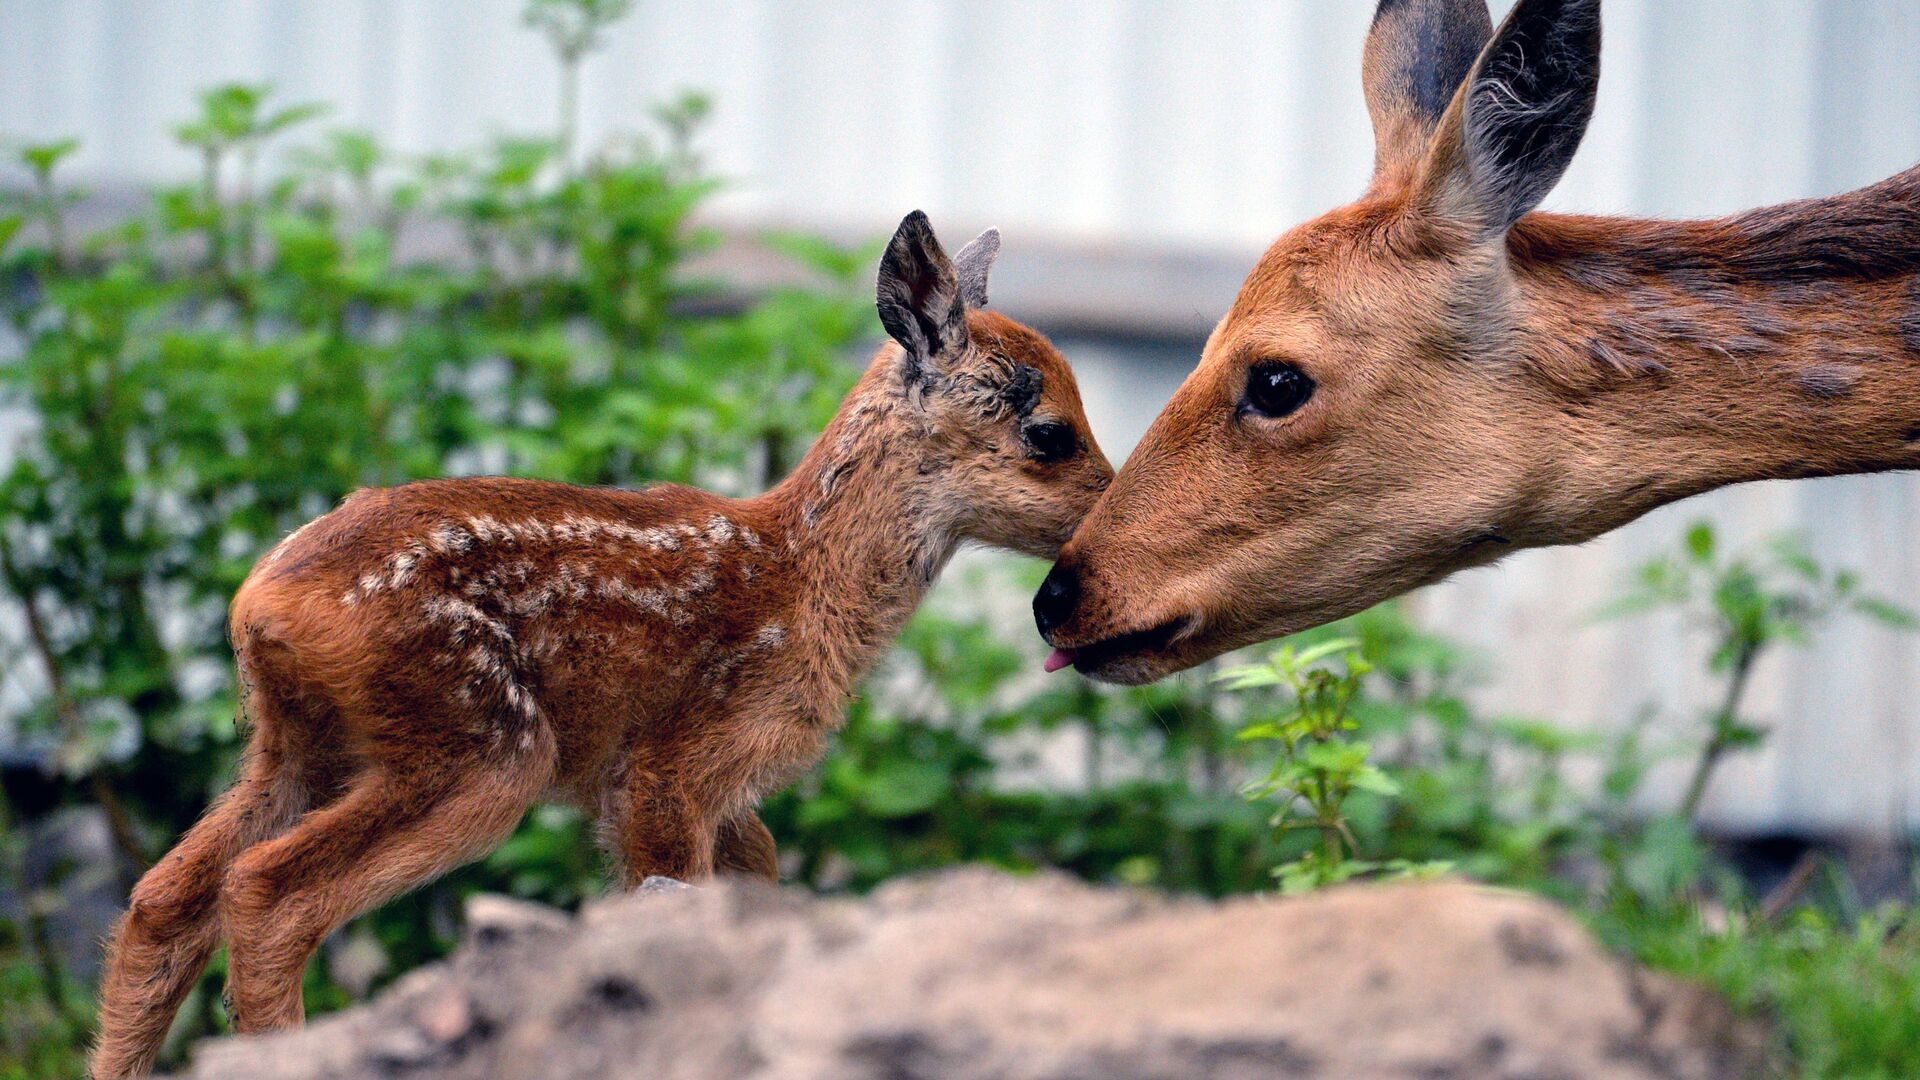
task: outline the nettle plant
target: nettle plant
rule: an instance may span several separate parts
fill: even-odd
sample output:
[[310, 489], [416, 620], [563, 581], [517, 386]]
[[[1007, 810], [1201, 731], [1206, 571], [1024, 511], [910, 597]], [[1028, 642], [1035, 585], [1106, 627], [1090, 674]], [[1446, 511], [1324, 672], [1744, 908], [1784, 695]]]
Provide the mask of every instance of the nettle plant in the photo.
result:
[[1920, 627], [1920, 618], [1893, 602], [1864, 590], [1855, 572], [1824, 568], [1796, 537], [1775, 537], [1759, 554], [1726, 551], [1711, 524], [1703, 521], [1690, 526], [1678, 551], [1654, 558], [1640, 566], [1629, 589], [1600, 615], [1611, 618], [1665, 610], [1677, 613], [1691, 629], [1706, 635], [1711, 647], [1706, 666], [1719, 680], [1718, 702], [1704, 715], [1699, 734], [1686, 740], [1694, 762], [1676, 813], [1688, 821], [1697, 813], [1717, 769], [1730, 754], [1762, 746], [1767, 730], [1746, 713], [1746, 699], [1757, 663], [1777, 645], [1805, 645], [1820, 624], [1839, 615], [1857, 615], [1894, 629], [1910, 631]]
[[[1372, 745], [1351, 736], [1362, 725], [1350, 712], [1372, 667], [1363, 657], [1356, 639], [1338, 638], [1302, 648], [1284, 644], [1264, 663], [1231, 668], [1219, 676], [1230, 690], [1278, 689], [1286, 706], [1278, 716], [1250, 724], [1238, 733], [1242, 741], [1272, 744], [1277, 756], [1265, 775], [1246, 786], [1247, 797], [1279, 803], [1269, 823], [1281, 831], [1308, 830], [1317, 835], [1317, 844], [1272, 870], [1284, 894], [1295, 894], [1381, 870], [1397, 875], [1443, 873], [1451, 865], [1443, 862], [1379, 861], [1357, 858], [1359, 845], [1345, 813], [1347, 800], [1360, 791], [1390, 798], [1399, 794], [1400, 786], [1370, 759]], [[1339, 667], [1320, 663], [1338, 658]]]
[[[1658, 903], [1695, 894], [1715, 868], [1694, 822], [1715, 772], [1731, 755], [1762, 745], [1767, 734], [1746, 703], [1753, 672], [1775, 648], [1807, 643], [1823, 622], [1853, 614], [1899, 630], [1920, 626], [1913, 613], [1863, 589], [1856, 574], [1823, 566], [1792, 538], [1774, 538], [1756, 553], [1727, 552], [1708, 523], [1692, 525], [1677, 550], [1641, 565], [1623, 596], [1601, 613], [1610, 618], [1669, 612], [1708, 639], [1707, 668], [1717, 679], [1715, 700], [1698, 722], [1678, 731], [1663, 723], [1658, 710], [1642, 710], [1613, 732], [1584, 731], [1540, 719], [1490, 715], [1472, 705], [1475, 660], [1457, 645], [1416, 627], [1396, 604], [1294, 638], [1264, 663], [1232, 669], [1221, 678], [1234, 690], [1277, 691], [1280, 713], [1246, 728], [1241, 739], [1277, 749], [1277, 756], [1248, 790], [1254, 799], [1279, 801], [1272, 823], [1284, 834], [1311, 833], [1316, 846], [1280, 845], [1292, 855], [1274, 873], [1292, 892], [1373, 872], [1451, 866], [1480, 879], [1533, 885], [1572, 899], [1580, 866], [1608, 869], [1602, 889]], [[1688, 762], [1684, 792], [1671, 811], [1648, 807], [1642, 795], [1649, 773], [1677, 759]]]

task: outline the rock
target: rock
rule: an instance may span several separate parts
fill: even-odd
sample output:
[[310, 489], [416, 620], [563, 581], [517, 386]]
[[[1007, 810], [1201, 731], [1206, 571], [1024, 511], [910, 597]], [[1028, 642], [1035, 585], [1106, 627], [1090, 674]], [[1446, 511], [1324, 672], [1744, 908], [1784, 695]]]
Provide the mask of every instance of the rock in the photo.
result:
[[675, 892], [692, 888], [693, 886], [685, 882], [669, 877], [655, 875], [644, 878], [636, 891], [643, 894], [667, 892]]
[[1101, 1080], [1287, 1078], [1334, 1080], [1722, 1080], [1767, 1074], [1764, 1032], [1735, 1018], [1711, 994], [1644, 971], [1603, 951], [1569, 915], [1537, 898], [1455, 882], [1347, 887], [1299, 899], [1246, 898], [1218, 904], [1091, 888], [1054, 875], [1020, 878], [966, 869], [889, 885], [864, 900], [826, 899], [741, 882], [602, 900], [561, 928], [544, 911], [539, 931], [465, 946], [447, 963], [415, 972], [374, 1003], [279, 1036], [207, 1043], [190, 1075], [198, 1080], [312, 1080], [369, 1077], [576, 1080], [839, 1080]]
[[565, 930], [572, 922], [567, 914], [554, 908], [520, 899], [494, 894], [478, 894], [468, 899], [465, 905], [465, 941], [469, 946], [483, 948], [495, 946], [519, 938], [551, 935]]

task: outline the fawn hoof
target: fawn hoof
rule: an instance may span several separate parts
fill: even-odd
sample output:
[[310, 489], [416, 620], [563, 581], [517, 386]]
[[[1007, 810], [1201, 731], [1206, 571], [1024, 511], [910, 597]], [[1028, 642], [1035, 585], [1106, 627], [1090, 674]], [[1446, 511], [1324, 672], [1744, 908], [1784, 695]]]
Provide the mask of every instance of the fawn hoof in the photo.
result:
[[694, 886], [678, 879], [660, 875], [652, 875], [645, 878], [635, 891], [643, 894], [652, 893], [669, 893], [692, 889]]

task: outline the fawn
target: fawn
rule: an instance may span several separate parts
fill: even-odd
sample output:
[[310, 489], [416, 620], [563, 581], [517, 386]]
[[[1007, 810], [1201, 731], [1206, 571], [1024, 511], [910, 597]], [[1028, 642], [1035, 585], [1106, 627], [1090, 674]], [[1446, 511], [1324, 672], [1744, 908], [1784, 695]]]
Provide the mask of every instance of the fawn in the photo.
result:
[[1047, 662], [1118, 682], [1144, 682], [1239, 646], [1346, 616], [1392, 595], [1527, 547], [1582, 542], [1672, 501], [1734, 482], [1920, 468], [1920, 167], [1858, 191], [1703, 221], [1671, 222], [1533, 213], [1569, 165], [1593, 109], [1600, 68], [1600, 0], [1519, 0], [1496, 34], [1484, 0], [1380, 0], [1367, 40], [1362, 73], [1377, 146], [1373, 181], [1362, 199], [1282, 235], [1254, 268], [1190, 374], [1070, 542], [1035, 600], [1036, 621], [1058, 650]]
[[876, 302], [888, 341], [794, 473], [764, 496], [740, 501], [672, 485], [631, 492], [501, 478], [430, 481], [357, 493], [268, 552], [236, 594], [229, 621], [252, 735], [240, 779], [138, 884], [110, 943], [93, 1076], [120, 1077], [148, 1070], [173, 1014], [222, 934], [229, 944], [228, 1005], [238, 1031], [259, 1033], [302, 1020], [301, 976], [311, 952], [343, 921], [493, 849], [539, 798], [565, 799], [594, 815], [628, 882], [656, 874], [697, 881], [719, 868], [777, 879], [773, 840], [754, 812], [758, 798], [813, 762], [860, 676], [897, 632], [960, 542], [971, 540], [1050, 558], [1113, 475], [1089, 430], [1070, 368], [1043, 336], [983, 307], [999, 234], [990, 230], [949, 260], [921, 212], [902, 222], [880, 261]]

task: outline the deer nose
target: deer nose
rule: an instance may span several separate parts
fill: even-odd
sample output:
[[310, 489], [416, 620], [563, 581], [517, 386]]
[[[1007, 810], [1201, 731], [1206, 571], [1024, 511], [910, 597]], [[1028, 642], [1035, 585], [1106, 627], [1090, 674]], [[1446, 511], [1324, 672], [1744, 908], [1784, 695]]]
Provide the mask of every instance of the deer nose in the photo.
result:
[[1056, 563], [1041, 585], [1033, 601], [1033, 609], [1037, 627], [1043, 636], [1048, 635], [1071, 619], [1080, 598], [1081, 590], [1077, 573], [1063, 564]]

